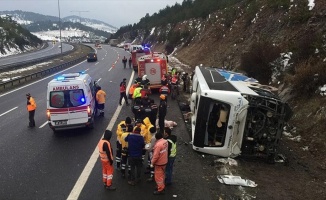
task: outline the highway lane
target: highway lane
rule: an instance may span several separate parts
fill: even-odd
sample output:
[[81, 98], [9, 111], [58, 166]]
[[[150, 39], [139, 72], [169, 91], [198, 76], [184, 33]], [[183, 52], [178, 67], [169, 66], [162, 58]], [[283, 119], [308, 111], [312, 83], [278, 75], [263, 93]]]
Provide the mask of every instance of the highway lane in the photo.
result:
[[[101, 86], [108, 94], [104, 118], [97, 118], [95, 121], [95, 126], [94, 130], [82, 129], [63, 131], [56, 135], [54, 135], [46, 123], [46, 85], [54, 76], [46, 78], [4, 94], [0, 94], [0, 157], [1, 161], [0, 172], [0, 199], [63, 199], [67, 198], [108, 124], [112, 116], [118, 105], [119, 95], [119, 84], [123, 78], [129, 79], [133, 71], [128, 69], [123, 69], [121, 61], [121, 56], [129, 56], [124, 50], [103, 45], [103, 49], [97, 50], [98, 54], [98, 62], [90, 63], [85, 61], [64, 71], [66, 72], [87, 71], [94, 79], [98, 79]], [[28, 113], [26, 110], [26, 93], [31, 93], [36, 100], [37, 104], [37, 108], [35, 116], [36, 128], [32, 129], [27, 128], [28, 122]]]
[[[13, 56], [4, 57], [0, 58], [0, 65], [4, 65], [11, 64], [18, 62], [26, 61], [34, 59], [57, 54], [61, 53], [61, 49], [59, 47], [60, 43], [53, 44], [52, 42], [48, 42], [48, 47], [44, 49], [38, 50], [40, 51], [30, 52], [21, 54], [11, 55]], [[65, 52], [73, 49], [73, 46], [65, 43], [62, 43], [62, 51]]]

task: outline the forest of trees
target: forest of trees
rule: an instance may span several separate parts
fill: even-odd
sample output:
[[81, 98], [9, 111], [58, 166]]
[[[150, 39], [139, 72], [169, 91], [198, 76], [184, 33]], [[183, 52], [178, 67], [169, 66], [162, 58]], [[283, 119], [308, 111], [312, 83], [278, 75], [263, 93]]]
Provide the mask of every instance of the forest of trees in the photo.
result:
[[119, 29], [113, 37], [116, 38], [120, 37], [122, 34], [128, 31], [134, 31], [140, 29], [148, 30], [152, 27], [163, 26], [167, 25], [169, 23], [174, 24], [186, 20], [194, 18], [208, 18], [209, 14], [217, 10], [226, 8], [235, 4], [242, 0], [184, 0], [181, 5], [177, 3], [171, 7], [167, 6], [166, 8], [162, 9], [157, 13], [155, 13], [151, 16], [147, 13], [137, 24], [124, 26]]

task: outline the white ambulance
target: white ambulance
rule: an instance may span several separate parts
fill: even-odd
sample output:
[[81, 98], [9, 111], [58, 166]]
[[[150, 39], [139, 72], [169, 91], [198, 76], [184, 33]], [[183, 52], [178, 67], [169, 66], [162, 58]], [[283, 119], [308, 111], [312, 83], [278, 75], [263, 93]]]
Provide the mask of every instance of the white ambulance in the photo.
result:
[[54, 132], [58, 130], [71, 129], [75, 128], [86, 127], [93, 128], [94, 123], [95, 111], [95, 87], [91, 77], [87, 74], [81, 73], [67, 73], [60, 76], [52, 80], [48, 83], [47, 92], [47, 114], [48, 122], [50, 127]]

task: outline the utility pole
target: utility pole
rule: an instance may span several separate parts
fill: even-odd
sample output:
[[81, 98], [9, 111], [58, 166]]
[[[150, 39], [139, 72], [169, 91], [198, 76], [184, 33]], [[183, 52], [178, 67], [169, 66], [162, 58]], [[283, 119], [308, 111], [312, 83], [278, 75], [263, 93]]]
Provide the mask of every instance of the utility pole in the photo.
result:
[[59, 18], [59, 24], [60, 38], [60, 43], [61, 55], [62, 53], [62, 46], [61, 33], [61, 22], [60, 11], [60, 7], [59, 0], [58, 0], [58, 4]]
[[88, 11], [82, 11], [78, 10], [74, 10], [69, 12], [78, 12], [79, 14], [80, 24], [81, 22], [81, 12], [90, 12]]

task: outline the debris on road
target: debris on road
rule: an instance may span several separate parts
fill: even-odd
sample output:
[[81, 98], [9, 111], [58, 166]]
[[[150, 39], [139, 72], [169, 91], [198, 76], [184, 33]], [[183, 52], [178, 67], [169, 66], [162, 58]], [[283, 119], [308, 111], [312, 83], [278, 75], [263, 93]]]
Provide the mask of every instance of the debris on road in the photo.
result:
[[257, 187], [257, 184], [255, 182], [248, 179], [243, 179], [239, 176], [227, 175], [218, 175], [217, 178], [221, 184], [222, 183], [229, 185], [235, 185], [251, 187]]

